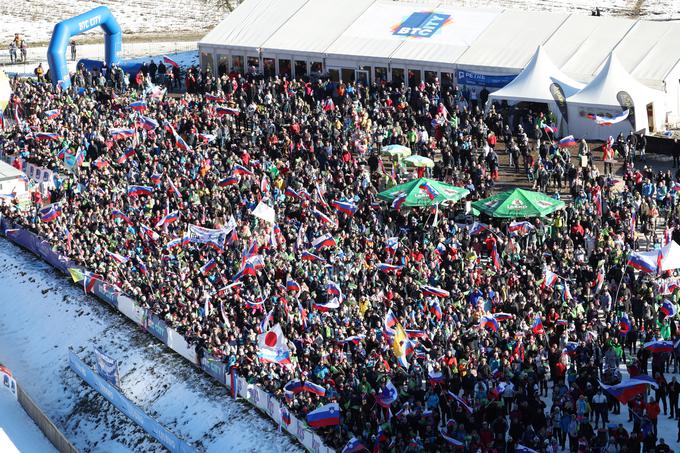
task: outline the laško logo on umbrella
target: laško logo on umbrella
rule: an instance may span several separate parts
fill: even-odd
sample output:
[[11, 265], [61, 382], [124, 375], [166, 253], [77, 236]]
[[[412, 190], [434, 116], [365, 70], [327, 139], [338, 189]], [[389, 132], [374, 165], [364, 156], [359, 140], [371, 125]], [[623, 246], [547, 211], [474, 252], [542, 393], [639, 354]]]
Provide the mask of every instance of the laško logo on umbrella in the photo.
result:
[[452, 22], [450, 15], [437, 13], [430, 11], [414, 12], [400, 24], [392, 28], [393, 35], [406, 37], [421, 38], [428, 38], [432, 36], [437, 32], [445, 25]]

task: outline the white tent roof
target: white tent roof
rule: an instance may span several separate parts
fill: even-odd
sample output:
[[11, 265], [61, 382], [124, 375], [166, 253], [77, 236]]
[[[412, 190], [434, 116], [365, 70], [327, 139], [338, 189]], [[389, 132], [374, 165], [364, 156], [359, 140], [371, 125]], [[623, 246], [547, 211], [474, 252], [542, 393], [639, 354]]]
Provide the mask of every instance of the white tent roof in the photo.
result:
[[512, 73], [521, 71], [526, 65], [536, 48], [545, 42], [566, 19], [570, 16], [565, 13], [546, 13], [506, 10], [483, 32], [455, 63], [463, 69], [476, 70], [490, 68], [499, 68], [497, 72]]
[[611, 51], [631, 29], [637, 21], [628, 19], [611, 17], [599, 17], [580, 15], [571, 15], [548, 40], [544, 47], [551, 59], [566, 74], [581, 82], [589, 82], [607, 58]]
[[628, 73], [619, 62], [616, 56], [612, 53], [600, 71], [592, 81], [582, 90], [576, 94], [568, 98], [567, 102], [573, 104], [582, 104], [600, 106], [620, 106], [619, 102], [616, 95], [623, 90], [627, 91], [636, 103], [646, 103], [652, 100], [658, 99], [659, 93], [658, 93], [639, 82]]
[[390, 55], [394, 53], [401, 44], [404, 38], [393, 34], [392, 28], [398, 26], [407, 17], [415, 11], [421, 11], [427, 9], [435, 10], [436, 5], [414, 5], [406, 3], [397, 3], [386, 1], [378, 1], [373, 4], [329, 46], [326, 52], [328, 58], [343, 58], [354, 57], [373, 58], [388, 61]]
[[625, 68], [638, 80], [655, 89], [663, 89], [663, 82], [680, 60], [680, 22], [658, 22], [638, 21], [634, 27], [615, 49], [617, 56]]
[[437, 13], [448, 15], [447, 23], [439, 29], [437, 33], [427, 38], [401, 38], [402, 43], [391, 56], [391, 62], [396, 63], [400, 62], [421, 61], [434, 62], [452, 65], [490, 24], [502, 13], [498, 10], [493, 10], [458, 8], [443, 5], [436, 8]]
[[583, 88], [584, 85], [577, 82], [566, 75], [555, 66], [547, 55], [543, 48], [539, 46], [530, 62], [512, 82], [499, 90], [491, 94], [492, 99], [511, 99], [523, 101], [553, 101], [554, 99], [550, 91], [550, 86], [554, 83], [560, 85], [566, 97], [573, 95]]
[[[266, 40], [262, 47], [263, 52], [289, 51], [299, 53], [306, 53], [323, 54], [336, 38], [362, 14], [376, 0], [314, 0], [308, 2]], [[334, 19], [330, 21], [318, 19], [325, 16]], [[285, 4], [288, 0], [279, 2]]]
[[227, 45], [232, 48], [241, 48], [255, 50], [261, 47], [264, 42], [296, 12], [309, 0], [249, 0], [244, 2], [232, 12], [200, 41], [198, 45]]
[[3, 161], [0, 161], [0, 181], [16, 179], [21, 177], [25, 174], [23, 172], [8, 164]]

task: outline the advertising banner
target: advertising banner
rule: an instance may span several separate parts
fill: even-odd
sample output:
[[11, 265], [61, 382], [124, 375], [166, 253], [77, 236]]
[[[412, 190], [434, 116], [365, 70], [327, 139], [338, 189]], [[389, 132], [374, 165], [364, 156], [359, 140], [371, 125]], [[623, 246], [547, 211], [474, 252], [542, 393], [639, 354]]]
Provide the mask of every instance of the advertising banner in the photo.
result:
[[0, 381], [5, 389], [9, 391], [13, 395], [16, 400], [17, 397], [17, 389], [16, 382], [12, 375], [11, 371], [7, 368], [1, 365], [0, 366]]
[[458, 70], [456, 73], [458, 84], [479, 86], [483, 86], [493, 88], [502, 88], [516, 78], [516, 75], [490, 75]]
[[70, 350], [69, 357], [69, 364], [72, 370], [92, 387], [96, 391], [113, 404], [116, 408], [122, 412], [136, 423], [173, 453], [186, 453], [195, 451], [187, 443], [180, 439], [161, 425], [154, 419], [150, 417], [123, 395], [112, 385], [97, 374], [90, 368], [78, 357]]
[[96, 362], [96, 369], [98, 374], [107, 381], [118, 388], [120, 387], [120, 381], [117, 361], [97, 348], [95, 348]]
[[201, 357], [201, 361], [200, 365], [203, 370], [211, 376], [223, 384], [227, 386], [227, 380], [226, 375], [227, 369], [227, 365], [223, 362], [214, 358], [205, 350], [203, 357]]
[[147, 312], [147, 315], [145, 327], [147, 331], [148, 331], [162, 342], [167, 345], [168, 336], [167, 327], [163, 320], [156, 315], [150, 312]]

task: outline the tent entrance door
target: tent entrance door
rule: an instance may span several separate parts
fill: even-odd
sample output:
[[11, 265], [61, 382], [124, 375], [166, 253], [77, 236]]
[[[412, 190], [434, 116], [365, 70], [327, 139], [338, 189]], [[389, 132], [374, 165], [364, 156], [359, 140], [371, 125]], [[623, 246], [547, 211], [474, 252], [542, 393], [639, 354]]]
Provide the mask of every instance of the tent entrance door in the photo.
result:
[[655, 131], [654, 116], [654, 107], [653, 103], [649, 103], [646, 108], [647, 112], [648, 126], [649, 132], [652, 133]]
[[369, 86], [369, 71], [367, 70], [355, 70], [355, 79], [356, 81], [361, 83], [365, 86]]

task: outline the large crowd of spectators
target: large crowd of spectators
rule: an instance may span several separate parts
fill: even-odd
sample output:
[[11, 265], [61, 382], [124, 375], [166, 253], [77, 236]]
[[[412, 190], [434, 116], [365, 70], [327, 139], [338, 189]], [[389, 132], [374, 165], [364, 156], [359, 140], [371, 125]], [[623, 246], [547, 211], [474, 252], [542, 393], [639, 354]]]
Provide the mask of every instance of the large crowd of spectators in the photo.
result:
[[[652, 354], [640, 345], [651, 338], [676, 338], [676, 322], [657, 308], [664, 297], [657, 281], [626, 266], [627, 255], [644, 241], [648, 248], [663, 241], [656, 228], [662, 224], [671, 238], [678, 215], [677, 192], [670, 190], [676, 175], [635, 167], [629, 156], [617, 180], [600, 170], [587, 143], [561, 150], [543, 128], [550, 120], [540, 113], [509, 116], [467, 100], [466, 89], [434, 83], [407, 85], [337, 83], [323, 79], [313, 82], [232, 74], [215, 77], [191, 69], [184, 94], [156, 96], [142, 74], [133, 87], [93, 77], [82, 69], [66, 92], [29, 80], [15, 80], [8, 125], [0, 135], [0, 149], [19, 169], [30, 163], [59, 173], [53, 184], [34, 185], [29, 203], [4, 205], [0, 212], [52, 242], [54, 248], [115, 286], [161, 317], [199, 350], [204, 349], [284, 400], [283, 386], [294, 378], [323, 386], [327, 394], [299, 393], [286, 404], [299, 416], [333, 400], [341, 405], [342, 425], [318, 430], [328, 445], [340, 449], [354, 436], [374, 451], [449, 451], [460, 441], [466, 451], [505, 452], [520, 444], [539, 452], [670, 451], [657, 427], [660, 417], [678, 417], [677, 361], [674, 353]], [[520, 234], [508, 234], [506, 222], [480, 218], [489, 228], [470, 228], [471, 218], [456, 207], [395, 209], [375, 196], [378, 192], [417, 175], [381, 154], [382, 147], [398, 143], [436, 162], [426, 175], [471, 190], [470, 200], [493, 195], [506, 154], [509, 171], [530, 175], [534, 188], [570, 199], [565, 210], [536, 220]], [[624, 410], [599, 384], [620, 382], [623, 363], [633, 373], [651, 373], [660, 389], [636, 399]], [[279, 323], [293, 353], [290, 366], [259, 362], [256, 341], [266, 314], [273, 313], [269, 326]], [[168, 242], [183, 238], [189, 224], [212, 228], [224, 228], [233, 217], [237, 225], [221, 250], [190, 242], [169, 250]], [[386, 336], [385, 319], [390, 311], [410, 335], [413, 349], [400, 365]], [[265, 266], [224, 292], [248, 255], [262, 255]], [[338, 244], [315, 252], [326, 261], [301, 260], [313, 240], [329, 232]], [[314, 306], [328, 301], [327, 283], [338, 283], [344, 296], [339, 308], [321, 312]], [[276, 210], [276, 226], [258, 219], [251, 212], [262, 200]], [[57, 202], [62, 214], [51, 222], [40, 222], [39, 208]], [[496, 331], [479, 325], [481, 317], [507, 312]], [[359, 209], [351, 216], [332, 209], [333, 199], [355, 203]], [[445, 289], [450, 295], [444, 298], [425, 297], [419, 287], [425, 284]], [[609, 425], [609, 414], [628, 409], [631, 423]], [[237, 164], [253, 172], [239, 175], [235, 184], [221, 184]], [[376, 402], [393, 385], [399, 394], [389, 408]], [[128, 196], [131, 185], [153, 186], [151, 195]], [[74, 167], [64, 165], [64, 152], [83, 155]], [[111, 136], [115, 128], [135, 128], [134, 137]], [[155, 227], [166, 214], [177, 211], [180, 220]], [[399, 272], [381, 272], [378, 262], [403, 266]], [[141, 127], [140, 113], [160, 124], [155, 128]], [[546, 269], [560, 276], [555, 285], [545, 285]], [[494, 268], [489, 256], [495, 247], [501, 259], [500, 269]], [[58, 140], [40, 140], [37, 131], [59, 134]], [[631, 331], [621, 334], [620, 317], [630, 319]], [[146, 111], [131, 110], [130, 103], [145, 99]], [[211, 259], [217, 264], [214, 271], [200, 272]], [[300, 291], [286, 289], [290, 279], [300, 284]], [[398, 237], [398, 246], [387, 247], [388, 238]], [[121, 264], [111, 253], [130, 258]], [[316, 209], [335, 221], [326, 223]], [[627, 138], [618, 138], [622, 152]], [[45, 111], [60, 111], [48, 119]]]

